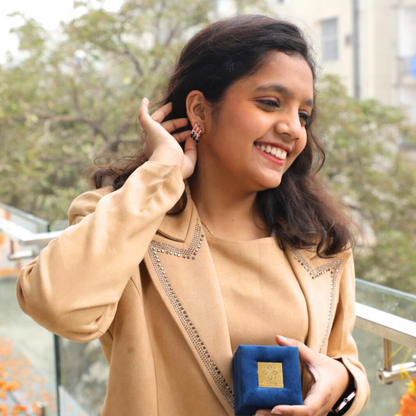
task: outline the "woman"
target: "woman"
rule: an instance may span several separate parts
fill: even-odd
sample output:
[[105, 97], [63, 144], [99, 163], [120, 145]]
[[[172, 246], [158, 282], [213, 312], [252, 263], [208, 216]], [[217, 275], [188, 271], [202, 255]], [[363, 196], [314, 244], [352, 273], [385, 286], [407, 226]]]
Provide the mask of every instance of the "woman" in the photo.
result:
[[[297, 26], [256, 14], [216, 22], [195, 35], [184, 48], [168, 85], [164, 106], [150, 116], [147, 98], [142, 103], [138, 117], [145, 133], [144, 152], [146, 162], [138, 155], [128, 167], [96, 171], [97, 190], [79, 196], [69, 208], [70, 227], [21, 272], [17, 292], [22, 309], [50, 331], [80, 342], [99, 338], [110, 367], [108, 391], [102, 415], [234, 415], [231, 367], [233, 353], [239, 344], [280, 345], [298, 346], [303, 369], [304, 405], [261, 410], [255, 414], [323, 415], [342, 406], [339, 414], [358, 415], [368, 398], [368, 384], [351, 335], [354, 319], [354, 273], [349, 241], [348, 220], [331, 201], [313, 172], [322, 155], [310, 128], [315, 114], [314, 101], [315, 68], [307, 44]], [[101, 187], [106, 178], [114, 179], [111, 186]]]

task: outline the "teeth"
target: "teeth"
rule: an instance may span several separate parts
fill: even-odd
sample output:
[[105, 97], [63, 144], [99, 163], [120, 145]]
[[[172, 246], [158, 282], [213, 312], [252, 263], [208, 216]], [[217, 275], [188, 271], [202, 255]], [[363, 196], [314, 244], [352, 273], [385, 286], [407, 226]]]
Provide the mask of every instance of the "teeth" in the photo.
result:
[[287, 152], [279, 148], [268, 145], [266, 146], [262, 144], [263, 145], [256, 145], [257, 148], [263, 151], [276, 157], [276, 158], [284, 160], [287, 156]]

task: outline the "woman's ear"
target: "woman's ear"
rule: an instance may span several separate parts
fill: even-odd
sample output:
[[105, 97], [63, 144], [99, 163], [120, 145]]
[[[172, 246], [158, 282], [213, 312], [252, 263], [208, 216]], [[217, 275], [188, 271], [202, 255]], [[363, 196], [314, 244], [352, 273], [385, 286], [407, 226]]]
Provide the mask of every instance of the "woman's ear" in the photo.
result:
[[198, 125], [201, 130], [202, 135], [206, 130], [206, 125], [207, 121], [210, 111], [210, 105], [206, 100], [203, 93], [197, 90], [192, 90], [188, 95], [186, 101], [186, 105], [187, 115], [190, 122], [191, 126]]

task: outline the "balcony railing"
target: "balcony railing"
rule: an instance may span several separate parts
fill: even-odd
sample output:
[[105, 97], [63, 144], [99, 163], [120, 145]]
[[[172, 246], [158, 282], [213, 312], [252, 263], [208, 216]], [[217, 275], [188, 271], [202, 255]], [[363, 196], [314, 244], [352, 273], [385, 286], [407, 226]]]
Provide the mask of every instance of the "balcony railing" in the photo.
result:
[[[7, 403], [10, 409], [18, 403], [27, 407], [26, 415], [64, 416], [99, 416], [106, 389], [108, 369], [98, 341], [83, 344], [74, 342], [52, 335], [21, 312], [15, 294], [16, 276], [21, 263], [25, 263], [35, 256], [52, 239], [59, 235], [59, 231], [49, 232], [49, 225], [36, 218], [0, 204], [0, 381], [7, 370], [8, 380], [17, 382], [20, 388], [8, 392], [6, 399], [0, 398], [0, 404]], [[361, 361], [365, 365], [371, 387], [371, 398], [362, 416], [392, 416], [399, 412], [400, 398], [407, 388], [403, 369], [412, 374], [416, 369], [416, 357], [412, 357], [411, 350], [416, 348], [416, 296], [357, 279], [356, 325], [354, 331], [354, 337], [357, 342]]]

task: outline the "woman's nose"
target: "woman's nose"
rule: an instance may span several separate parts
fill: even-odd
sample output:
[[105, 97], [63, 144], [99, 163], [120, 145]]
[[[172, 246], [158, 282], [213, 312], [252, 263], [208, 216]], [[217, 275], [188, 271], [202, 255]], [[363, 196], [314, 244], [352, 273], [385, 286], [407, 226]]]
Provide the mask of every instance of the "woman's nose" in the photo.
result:
[[300, 118], [298, 113], [287, 112], [285, 113], [280, 113], [279, 118], [276, 123], [275, 127], [275, 131], [279, 134], [289, 137], [293, 140], [299, 139], [301, 135], [302, 131], [302, 126]]

